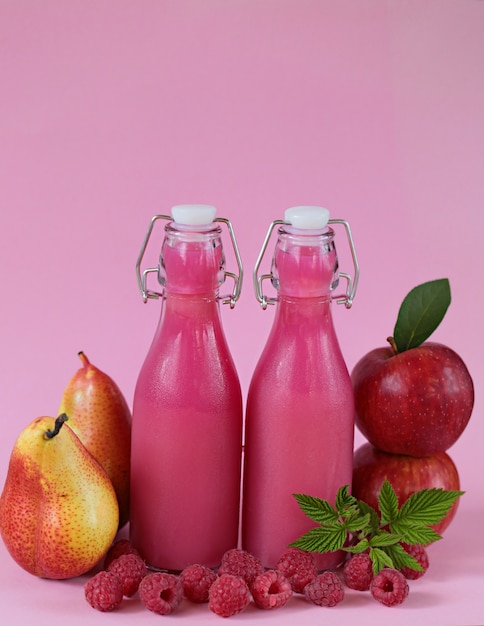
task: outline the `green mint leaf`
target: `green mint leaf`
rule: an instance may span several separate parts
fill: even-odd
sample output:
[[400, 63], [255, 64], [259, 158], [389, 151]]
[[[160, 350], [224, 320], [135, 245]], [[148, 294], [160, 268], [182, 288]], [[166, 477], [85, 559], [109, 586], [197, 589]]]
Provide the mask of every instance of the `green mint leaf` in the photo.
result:
[[367, 534], [371, 534], [375, 532], [379, 528], [380, 524], [378, 513], [370, 506], [365, 502], [359, 499], [358, 504], [359, 511], [363, 515], [369, 515], [369, 522], [367, 530]]
[[449, 280], [445, 278], [427, 282], [420, 285], [411, 290], [404, 299], [399, 310], [396, 324], [394, 328], [393, 338], [397, 351], [401, 352], [418, 346], [426, 340], [440, 324], [451, 302], [451, 297]]
[[388, 480], [385, 480], [380, 490], [378, 498], [378, 504], [381, 515], [380, 524], [384, 525], [388, 524], [396, 518], [398, 513], [398, 500], [395, 492], [392, 486]]
[[338, 512], [341, 516], [345, 515], [349, 509], [355, 509], [357, 504], [357, 499], [349, 493], [349, 485], [345, 485], [338, 490], [336, 497], [335, 503], [335, 507]]
[[301, 509], [308, 517], [321, 524], [336, 522], [339, 517], [338, 512], [325, 500], [303, 494], [293, 494], [297, 501]]
[[369, 556], [370, 556], [372, 563], [373, 572], [375, 575], [385, 567], [395, 568], [394, 564], [391, 558], [385, 551], [380, 548], [370, 548]]
[[401, 543], [428, 545], [442, 538], [432, 527], [442, 520], [456, 501], [465, 492], [459, 491], [447, 491], [440, 488], [424, 489], [411, 495], [399, 509], [397, 496], [391, 484], [386, 480], [380, 491], [378, 503], [381, 518], [375, 510], [364, 502], [349, 494], [349, 485], [339, 488], [334, 507], [325, 500], [302, 494], [293, 494], [303, 512], [319, 524], [289, 545], [311, 552], [325, 553], [342, 550], [355, 554], [369, 550], [375, 574], [384, 567], [396, 567], [400, 569], [405, 566], [420, 569], [418, 562], [405, 551]]
[[337, 551], [343, 548], [347, 537], [347, 533], [343, 524], [339, 523], [334, 523], [316, 527], [307, 532], [294, 542], [290, 544], [290, 547], [296, 547], [306, 551], [323, 553]]
[[414, 525], [410, 525], [406, 522], [395, 521], [390, 525], [391, 531], [396, 534], [400, 535], [402, 541], [409, 544], [419, 544], [425, 546], [429, 545], [442, 538], [440, 535], [431, 528], [427, 526]]
[[414, 570], [419, 571], [423, 571], [423, 568], [417, 560], [407, 552], [405, 550], [399, 543], [391, 546], [387, 546], [385, 549], [386, 553], [389, 555], [393, 562], [395, 567], [400, 570], [405, 567], [409, 567]]
[[369, 543], [370, 547], [383, 547], [390, 546], [396, 544], [400, 541], [401, 537], [392, 533], [389, 533], [385, 531], [379, 531], [370, 538]]
[[354, 532], [361, 531], [367, 529], [370, 523], [370, 514], [368, 513], [364, 515], [357, 513], [348, 517], [345, 523], [346, 530], [350, 532]]
[[464, 492], [445, 490], [441, 488], [433, 488], [431, 489], [424, 489], [413, 494], [404, 502], [399, 511], [395, 521], [404, 522], [410, 526], [416, 524], [424, 526], [430, 526], [439, 523], [445, 516], [455, 502]]
[[363, 552], [369, 548], [369, 543], [368, 539], [365, 538], [360, 541], [354, 545], [345, 547], [343, 549], [347, 552], [354, 554], [358, 554]]

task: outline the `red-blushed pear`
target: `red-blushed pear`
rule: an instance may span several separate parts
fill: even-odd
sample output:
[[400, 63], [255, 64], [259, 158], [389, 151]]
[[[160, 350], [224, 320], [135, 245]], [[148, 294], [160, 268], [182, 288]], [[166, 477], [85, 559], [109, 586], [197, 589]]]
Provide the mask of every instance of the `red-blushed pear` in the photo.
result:
[[411, 291], [402, 303], [394, 331], [394, 336], [389, 338], [390, 346], [374, 349], [360, 359], [352, 370], [351, 376], [355, 398], [355, 424], [367, 440], [379, 449], [391, 453], [418, 456], [425, 456], [448, 450], [458, 439], [466, 427], [472, 413], [474, 402], [474, 388], [472, 379], [466, 365], [457, 353], [445, 345], [425, 341], [441, 321], [450, 303], [450, 288], [447, 278], [420, 285]]
[[9, 552], [18, 565], [30, 573], [43, 578], [64, 579], [79, 576], [91, 570], [108, 550], [117, 532], [119, 520], [119, 512], [115, 491], [107, 474], [65, 422], [67, 418], [64, 414], [55, 419], [51, 417], [41, 417], [36, 419], [21, 432], [13, 448], [3, 492], [0, 498], [0, 533]]
[[[385, 480], [390, 482], [397, 496], [400, 506], [414, 493], [423, 489], [441, 488], [445, 490], [454, 491], [460, 491], [460, 483], [458, 471], [450, 456], [445, 452], [441, 452], [425, 457], [418, 457], [399, 455], [384, 452], [375, 448], [367, 441], [354, 452], [352, 494], [357, 498], [363, 501], [378, 511], [378, 495]], [[459, 499], [457, 499], [445, 517], [433, 527], [437, 533], [442, 534], [452, 521], [456, 513]]]
[[111, 479], [118, 499], [120, 514], [120, 528], [129, 520], [130, 457], [131, 437], [131, 413], [124, 397], [114, 380], [91, 363], [82, 351], [78, 353], [83, 366], [73, 375], [64, 391], [59, 411], [68, 415], [70, 428], [76, 433], [84, 445], [105, 470]]

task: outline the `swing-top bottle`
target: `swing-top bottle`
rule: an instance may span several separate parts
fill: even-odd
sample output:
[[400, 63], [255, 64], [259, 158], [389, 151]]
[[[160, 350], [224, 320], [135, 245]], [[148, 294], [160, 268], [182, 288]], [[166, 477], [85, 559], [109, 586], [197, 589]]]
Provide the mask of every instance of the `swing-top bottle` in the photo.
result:
[[[254, 371], [249, 387], [246, 414], [242, 533], [243, 547], [262, 560], [263, 566], [274, 567], [287, 546], [316, 525], [301, 511], [293, 493], [306, 494], [328, 500], [334, 504], [335, 496], [340, 487], [351, 484], [354, 428], [354, 406], [351, 382], [334, 329], [331, 308], [332, 300], [351, 306], [356, 289], [359, 271], [349, 225], [343, 220], [329, 220], [329, 213], [325, 208], [304, 206], [287, 209], [284, 220], [277, 220], [271, 224], [254, 270], [254, 282], [256, 295], [263, 308], [275, 303], [275, 318], [266, 344]], [[339, 271], [333, 225], [345, 227], [351, 249], [355, 272], [353, 278]], [[270, 274], [257, 275], [271, 235], [277, 226], [278, 234]], [[330, 569], [341, 560], [341, 554], [330, 553], [317, 558], [319, 569]], [[263, 292], [266, 278], [270, 280], [277, 291], [277, 298], [269, 298]], [[335, 295], [341, 276], [347, 281], [346, 294], [339, 296]]]
[[[228, 220], [215, 217], [215, 207], [203, 205], [181, 205], [172, 208], [172, 216], [158, 215], [152, 219], [137, 262], [138, 283], [144, 300], [161, 296], [162, 306], [161, 315], [154, 339], [139, 374], [134, 395], [132, 434], [130, 539], [150, 568], [178, 571], [193, 563], [216, 567], [225, 551], [237, 545], [242, 441], [242, 404], [240, 384], [221, 323], [219, 302], [228, 303], [233, 307], [241, 291], [242, 267], [232, 226]], [[141, 270], [141, 262], [154, 226], [158, 219], [167, 221], [158, 267]], [[226, 271], [221, 228], [225, 223], [229, 231], [238, 265], [238, 275]], [[220, 296], [219, 290], [227, 275], [235, 281], [232, 295]], [[151, 273], [157, 273], [162, 292], [148, 291], [146, 284]]]

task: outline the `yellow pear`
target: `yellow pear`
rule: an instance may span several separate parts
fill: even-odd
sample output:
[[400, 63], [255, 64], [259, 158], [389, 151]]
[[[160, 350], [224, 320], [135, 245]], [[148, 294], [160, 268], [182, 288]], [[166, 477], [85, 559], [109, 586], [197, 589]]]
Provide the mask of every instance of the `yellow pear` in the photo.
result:
[[82, 351], [78, 353], [83, 366], [73, 375], [63, 393], [59, 413], [66, 413], [69, 417], [69, 425], [89, 451], [105, 470], [110, 477], [117, 495], [120, 513], [120, 528], [128, 521], [129, 515], [131, 421], [131, 414], [125, 399], [115, 382], [106, 374], [91, 363]]
[[118, 530], [119, 514], [115, 491], [107, 474], [65, 422], [67, 415], [61, 415], [56, 419], [49, 417], [39, 417], [22, 431], [13, 448], [3, 491], [0, 500], [0, 532], [7, 548], [14, 560], [28, 572], [43, 578], [62, 579], [78, 576], [87, 572], [105, 555]]

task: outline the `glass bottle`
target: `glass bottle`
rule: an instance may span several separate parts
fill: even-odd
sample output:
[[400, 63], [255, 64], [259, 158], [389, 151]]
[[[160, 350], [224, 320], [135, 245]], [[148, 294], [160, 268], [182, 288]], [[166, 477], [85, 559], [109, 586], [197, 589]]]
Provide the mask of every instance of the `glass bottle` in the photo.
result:
[[[304, 493], [334, 502], [337, 490], [344, 485], [351, 484], [354, 428], [354, 406], [351, 382], [334, 329], [331, 310], [332, 299], [351, 307], [356, 289], [359, 271], [349, 226], [344, 220], [329, 220], [329, 213], [325, 208], [304, 206], [287, 209], [284, 220], [277, 220], [270, 226], [254, 271], [254, 282], [257, 297], [264, 309], [269, 304], [276, 304], [275, 318], [266, 344], [254, 371], [249, 387], [246, 412], [242, 535], [243, 547], [261, 559], [264, 566], [272, 568], [289, 545], [316, 524], [301, 511], [293, 493]], [[340, 273], [334, 240], [335, 232], [328, 224], [343, 224], [347, 230], [355, 267], [355, 277]], [[272, 232], [277, 225], [279, 230], [270, 274], [258, 276], [259, 267]], [[329, 569], [341, 562], [341, 554], [331, 553], [317, 557], [319, 569]], [[270, 279], [277, 291], [277, 298], [268, 298], [261, 292], [264, 279]], [[343, 296], [333, 296], [341, 275], [347, 279], [347, 293]]]
[[[216, 567], [225, 551], [237, 546], [239, 513], [242, 440], [242, 403], [240, 383], [222, 327], [219, 302], [229, 303], [233, 307], [241, 291], [242, 266], [232, 227], [228, 220], [215, 217], [215, 208], [204, 205], [180, 205], [172, 208], [172, 217], [158, 214], [152, 220], [137, 262], [138, 283], [144, 300], [161, 296], [162, 312], [154, 339], [139, 374], [134, 395], [132, 434], [130, 539], [150, 568], [178, 571], [193, 563]], [[168, 219], [158, 267], [141, 271], [141, 262], [153, 227], [157, 219]], [[239, 267], [239, 276], [226, 271], [220, 223], [227, 224]], [[161, 293], [146, 290], [146, 278], [152, 272], [156, 272], [163, 289]], [[219, 289], [227, 275], [233, 278], [235, 286], [231, 296], [219, 296]]]

